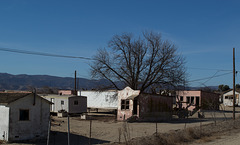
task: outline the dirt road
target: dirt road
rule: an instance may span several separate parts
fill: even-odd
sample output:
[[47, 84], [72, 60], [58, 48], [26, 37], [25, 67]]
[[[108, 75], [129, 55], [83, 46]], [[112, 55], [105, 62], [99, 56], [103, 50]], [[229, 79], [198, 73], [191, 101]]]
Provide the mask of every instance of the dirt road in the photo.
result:
[[[213, 116], [218, 120], [226, 119], [230, 119], [232, 116], [231, 107], [229, 112], [229, 110], [217, 112], [205, 112], [205, 119], [198, 119], [197, 114], [193, 116], [188, 119], [176, 119], [169, 122], [159, 122], [161, 123], [147, 122], [129, 123], [125, 124], [124, 122], [118, 122], [113, 119], [92, 120], [91, 137], [91, 141], [89, 139], [90, 135], [90, 120], [81, 120], [80, 117], [70, 117], [70, 141], [71, 145], [82, 145], [89, 144], [89, 141], [92, 143], [90, 144], [101, 144], [113, 142], [125, 141], [124, 134], [125, 133], [131, 138], [140, 137], [154, 134], [156, 131], [163, 133], [173, 130], [183, 129], [186, 127], [191, 127], [211, 123], [214, 121]], [[61, 118], [53, 117], [53, 120], [51, 130], [50, 141], [50, 145], [66, 145], [68, 141], [67, 124], [67, 118]], [[218, 142], [208, 142], [209, 145], [214, 144], [225, 143], [229, 144], [228, 136], [224, 136], [216, 140]], [[238, 143], [238, 139], [240, 138], [240, 134], [236, 134], [231, 141], [232, 144]], [[46, 141], [36, 143], [27, 143], [27, 145], [45, 145]], [[238, 110], [236, 116], [239, 116], [240, 112]], [[15, 143], [13, 145], [21, 145]], [[128, 131], [124, 131], [125, 128]]]
[[240, 134], [239, 130], [234, 130], [236, 131], [232, 131], [224, 133], [225, 135], [214, 136], [212, 140], [210, 140], [207, 142], [198, 142], [198, 141], [194, 143], [190, 144], [193, 145], [204, 145], [202, 144], [207, 145], [239, 145], [240, 143]]

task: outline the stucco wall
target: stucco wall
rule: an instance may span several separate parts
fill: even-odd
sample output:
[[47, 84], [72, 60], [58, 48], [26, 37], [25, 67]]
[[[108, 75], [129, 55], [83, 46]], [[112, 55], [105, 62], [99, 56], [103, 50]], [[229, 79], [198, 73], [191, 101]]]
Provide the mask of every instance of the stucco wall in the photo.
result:
[[59, 90], [58, 93], [60, 95], [73, 95], [73, 91], [71, 90]]
[[[81, 96], [76, 96], [72, 97], [69, 97], [69, 101], [67, 102], [69, 102], [68, 107], [69, 105], [69, 113], [80, 113], [87, 112], [87, 97]], [[75, 106], [74, 101], [78, 101], [78, 104], [76, 105]]]
[[[182, 107], [186, 108], [186, 107], [190, 105], [190, 103], [187, 103], [187, 97], [194, 97], [194, 99], [193, 104], [189, 107], [188, 108], [189, 111], [193, 111], [193, 109], [197, 106], [196, 103], [196, 98], [199, 97], [199, 105], [201, 108], [202, 109], [211, 109], [210, 107], [214, 106], [213, 105], [213, 103], [215, 107], [213, 108], [218, 109], [219, 101], [219, 94], [214, 93], [210, 92], [200, 91], [177, 91], [176, 94], [176, 99], [177, 103], [179, 101], [181, 96], [183, 96]], [[179, 107], [178, 105], [177, 107]]]
[[[177, 103], [180, 99], [180, 96], [183, 96], [182, 107], [186, 108], [189, 104], [185, 102], [187, 102], [187, 97], [194, 97], [194, 103], [192, 104], [196, 104], [196, 97], [199, 97], [199, 106], [201, 106], [201, 91], [177, 91], [176, 94], [176, 101]], [[188, 106], [188, 110], [192, 110], [191, 111], [196, 107], [194, 105], [189, 107]]]
[[125, 120], [132, 116], [133, 114], [133, 100], [130, 99], [129, 102], [129, 109], [125, 110], [122, 110], [121, 107], [121, 100], [125, 100], [129, 98], [131, 96], [135, 94], [139, 95], [138, 94], [141, 92], [138, 90], [133, 90], [129, 87], [126, 87], [126, 88], [120, 91], [118, 91], [118, 105], [117, 120]]
[[90, 108], [102, 108], [117, 109], [118, 98], [117, 97], [117, 91], [80, 91], [79, 90], [78, 95], [85, 96], [87, 97], [87, 107]]
[[[45, 138], [47, 137], [49, 120], [50, 116], [50, 105], [47, 101], [40, 97], [36, 97], [35, 105], [33, 105], [33, 94], [27, 96], [7, 105], [11, 108], [10, 110], [9, 131], [9, 140], [25, 140], [32, 139]], [[20, 121], [19, 119], [19, 115], [20, 109], [25, 109], [29, 110], [29, 120], [25, 121]]]
[[8, 141], [9, 129], [8, 130], [9, 126], [9, 107], [1, 106], [0, 107], [0, 119], [1, 117], [0, 126], [0, 140], [4, 140]]

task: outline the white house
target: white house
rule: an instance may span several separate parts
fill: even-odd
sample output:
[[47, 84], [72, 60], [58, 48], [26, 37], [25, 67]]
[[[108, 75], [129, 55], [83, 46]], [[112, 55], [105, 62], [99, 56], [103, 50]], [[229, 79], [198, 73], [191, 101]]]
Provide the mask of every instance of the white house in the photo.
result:
[[90, 90], [78, 91], [78, 95], [88, 96], [87, 97], [87, 107], [90, 108], [96, 108], [113, 109], [117, 109], [118, 101], [118, 96], [117, 98], [118, 91], [116, 90], [99, 91]]
[[83, 96], [63, 95], [48, 94], [46, 95], [39, 95], [42, 97], [48, 100], [53, 103], [51, 106], [50, 111], [52, 112], [56, 112], [56, 113], [61, 110], [64, 110], [68, 112], [69, 113], [82, 113], [87, 112], [87, 97]]
[[48, 101], [33, 93], [0, 93], [0, 115], [1, 119], [0, 124], [0, 140], [11, 141], [24, 140], [35, 139], [39, 139], [46, 138], [48, 133], [48, 128], [50, 116], [50, 110], [49, 112], [51, 102]]
[[[232, 90], [230, 91], [229, 91], [223, 94], [223, 105], [226, 106], [233, 106], [233, 90]], [[235, 91], [235, 97], [236, 99], [235, 104], [239, 106], [240, 106], [239, 94], [240, 94], [238, 91]]]

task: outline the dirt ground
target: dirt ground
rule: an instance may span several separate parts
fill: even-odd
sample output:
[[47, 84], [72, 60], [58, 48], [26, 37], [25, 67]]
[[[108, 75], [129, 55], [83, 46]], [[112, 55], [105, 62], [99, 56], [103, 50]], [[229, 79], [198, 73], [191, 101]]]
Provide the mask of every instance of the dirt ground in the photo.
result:
[[[123, 134], [126, 127], [129, 138], [133, 138], [138, 137], [150, 135], [154, 134], [156, 131], [162, 133], [167, 132], [171, 130], [177, 130], [200, 125], [211, 123], [214, 121], [213, 117], [218, 120], [232, 119], [232, 107], [225, 107], [224, 111], [212, 112], [205, 112], [205, 118], [201, 119], [197, 118], [197, 114], [192, 116], [187, 119], [174, 119], [168, 122], [157, 122], [159, 123], [151, 122], [137, 122], [133, 123], [117, 122], [114, 116], [110, 115], [102, 117], [93, 116], [92, 121], [88, 120], [83, 120], [79, 117], [71, 117], [69, 122], [70, 126], [70, 145], [83, 145], [91, 143], [92, 144], [102, 144], [106, 143], [119, 142], [119, 140], [124, 143], [125, 139]], [[50, 138], [50, 145], [67, 145], [68, 141], [68, 121], [66, 117], [62, 118], [55, 117], [54, 115], [52, 123]], [[40, 141], [42, 142], [22, 143], [13, 143], [8, 145], [45, 145], [47, 141]], [[236, 108], [236, 117], [240, 116], [240, 108]], [[221, 138], [217, 138], [217, 141], [221, 140], [225, 141], [228, 137], [224, 138], [224, 136]], [[90, 123], [91, 125], [91, 139], [89, 139], [90, 135]], [[234, 137], [236, 138], [240, 138], [240, 133]], [[215, 143], [213, 141], [208, 143]]]

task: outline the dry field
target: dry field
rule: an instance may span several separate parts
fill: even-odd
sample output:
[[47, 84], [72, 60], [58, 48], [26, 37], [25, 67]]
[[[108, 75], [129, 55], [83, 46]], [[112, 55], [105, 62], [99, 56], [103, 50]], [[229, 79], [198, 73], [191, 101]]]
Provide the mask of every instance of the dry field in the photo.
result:
[[[164, 133], [175, 132], [178, 134], [182, 134], [181, 130], [187, 130], [191, 132], [191, 130], [187, 128], [204, 126], [204, 125], [217, 122], [217, 124], [222, 122], [222, 120], [231, 120], [232, 114], [231, 109], [233, 108], [229, 107], [224, 109], [226, 111], [212, 112], [205, 112], [205, 119], [198, 119], [197, 114], [187, 119], [174, 119], [169, 122], [161, 122], [157, 123], [153, 122], [139, 122], [133, 123], [117, 122], [114, 117], [110, 116], [100, 117], [93, 117], [92, 121], [88, 120], [81, 120], [80, 117], [70, 117], [70, 145], [83, 145], [91, 143], [92, 144], [107, 144], [111, 143], [125, 142], [134, 138], [140, 139], [136, 143], [136, 139], [132, 144], [140, 144], [140, 142], [145, 143], [138, 137], [148, 136], [152, 136], [157, 132], [159, 134]], [[68, 140], [68, 136], [67, 132], [68, 128], [67, 118], [63, 118], [53, 117], [50, 138], [50, 145], [67, 145]], [[227, 134], [219, 134], [211, 138], [206, 138], [201, 141], [190, 142], [195, 144], [201, 144], [210, 141], [217, 141], [221, 139], [224, 140], [224, 136]], [[11, 143], [11, 145], [45, 145], [47, 141], [42, 141], [38, 142], [18, 143]], [[238, 117], [240, 114], [240, 108], [236, 108], [236, 116]], [[89, 139], [90, 135], [90, 122], [91, 124], [91, 139]], [[188, 141], [184, 144], [191, 144]], [[211, 126], [207, 128], [211, 130]], [[223, 136], [222, 138], [219, 136]]]

